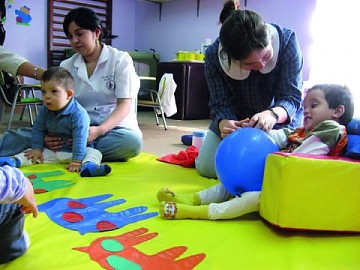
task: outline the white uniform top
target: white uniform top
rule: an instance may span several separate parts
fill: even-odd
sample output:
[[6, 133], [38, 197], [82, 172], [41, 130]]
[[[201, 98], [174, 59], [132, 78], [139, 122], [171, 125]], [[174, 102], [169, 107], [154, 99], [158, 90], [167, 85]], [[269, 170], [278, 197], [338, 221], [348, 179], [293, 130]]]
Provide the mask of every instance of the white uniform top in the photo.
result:
[[1, 46], [0, 47], [0, 69], [1, 69], [9, 73], [14, 76], [16, 76], [18, 68], [24, 63], [29, 61], [27, 59], [21, 56], [11, 52], [5, 49]]
[[60, 65], [70, 71], [75, 80], [75, 98], [86, 110], [90, 117], [91, 125], [99, 125], [109, 116], [116, 106], [117, 98], [132, 98], [132, 104], [129, 114], [116, 126], [125, 127], [131, 129], [140, 131], [137, 120], [135, 107], [138, 93], [140, 86], [140, 81], [135, 71], [132, 58], [127, 52], [120, 51], [110, 46], [104, 44], [94, 71], [90, 78], [88, 76], [85, 62], [83, 57], [77, 53], [70, 58], [63, 61]]

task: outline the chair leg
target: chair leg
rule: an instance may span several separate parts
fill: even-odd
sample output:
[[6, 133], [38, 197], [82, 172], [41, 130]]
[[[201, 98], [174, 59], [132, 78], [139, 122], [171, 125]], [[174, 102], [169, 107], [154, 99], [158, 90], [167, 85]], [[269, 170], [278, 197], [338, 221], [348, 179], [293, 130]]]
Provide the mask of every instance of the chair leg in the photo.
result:
[[10, 130], [12, 121], [16, 106], [16, 103], [13, 103], [11, 109], [10, 118], [9, 116], [8, 128], [6, 129]]
[[167, 131], [167, 125], [165, 117], [164, 112], [161, 106], [159, 108], [161, 112], [161, 116], [163, 121], [165, 131], [166, 129]]
[[1, 102], [0, 109], [0, 123], [1, 125], [3, 118], [4, 113], [5, 115], [5, 111], [6, 107], [5, 104]]
[[28, 107], [29, 115], [31, 126], [33, 126], [33, 117], [32, 112], [31, 105], [25, 105]]
[[14, 98], [12, 103], [10, 116], [8, 124], [8, 130], [10, 130], [14, 114], [17, 104], [17, 99], [21, 91], [21, 90], [22, 89], [18, 88], [16, 93], [15, 94]]
[[156, 111], [156, 107], [153, 107], [154, 115], [155, 115], [156, 123], [157, 125], [161, 124], [159, 122], [158, 116]]
[[164, 125], [164, 129], [167, 130], [167, 125], [164, 114], [162, 114], [163, 123]]
[[23, 106], [21, 114], [19, 120], [23, 120], [23, 116], [26, 108], [27, 107]]
[[[33, 125], [33, 115], [30, 103], [29, 105], [27, 105], [23, 106], [21, 114], [19, 120], [23, 120], [23, 118], [26, 108], [28, 108], [30, 122], [32, 127]], [[38, 112], [38, 110], [37, 105], [34, 105], [35, 109], [35, 116], [37, 116]]]
[[[166, 129], [167, 131], [167, 125], [164, 112], [162, 108], [161, 103], [160, 103], [158, 107], [154, 108], [154, 111], [157, 117], [157, 113], [156, 111], [157, 109], [161, 111], [160, 112], [162, 119], [165, 131]], [[157, 120], [157, 124], [159, 125], [159, 123]]]

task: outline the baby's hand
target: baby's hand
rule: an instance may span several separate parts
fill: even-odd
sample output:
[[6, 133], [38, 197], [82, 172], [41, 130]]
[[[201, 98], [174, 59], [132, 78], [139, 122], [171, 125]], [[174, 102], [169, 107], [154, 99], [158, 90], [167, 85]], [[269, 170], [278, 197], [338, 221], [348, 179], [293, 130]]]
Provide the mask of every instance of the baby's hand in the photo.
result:
[[219, 125], [219, 129], [221, 134], [221, 138], [225, 138], [225, 137], [233, 132], [239, 128], [238, 124], [237, 126], [237, 121], [233, 120], [224, 119], [220, 121]]
[[42, 163], [44, 162], [43, 153], [42, 155], [42, 150], [38, 149], [30, 149], [25, 151], [25, 157], [30, 160], [31, 160], [32, 163]]
[[38, 210], [35, 199], [34, 194], [33, 186], [32, 185], [28, 178], [25, 177], [25, 179], [27, 183], [27, 188], [22, 198], [15, 202], [23, 206], [21, 209], [24, 213], [33, 213], [33, 217], [35, 217], [36, 218], [38, 214]]
[[235, 125], [239, 127], [248, 127], [250, 120], [251, 119], [247, 118], [239, 121], [235, 121]]
[[83, 162], [74, 160], [70, 162], [70, 163], [67, 167], [68, 171], [71, 172], [80, 172], [81, 168], [81, 165], [82, 163]]

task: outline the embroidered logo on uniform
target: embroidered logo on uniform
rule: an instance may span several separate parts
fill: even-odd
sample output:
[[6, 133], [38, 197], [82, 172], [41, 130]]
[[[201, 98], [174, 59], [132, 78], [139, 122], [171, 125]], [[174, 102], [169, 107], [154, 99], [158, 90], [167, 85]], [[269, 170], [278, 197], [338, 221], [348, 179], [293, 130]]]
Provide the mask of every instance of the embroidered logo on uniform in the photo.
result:
[[106, 85], [107, 89], [111, 90], [115, 90], [116, 86], [115, 81], [115, 75], [113, 74], [109, 75], [102, 76], [102, 78], [106, 83]]
[[115, 90], [116, 87], [115, 82], [114, 80], [109, 80], [111, 81], [108, 81], [106, 85], [109, 90]]

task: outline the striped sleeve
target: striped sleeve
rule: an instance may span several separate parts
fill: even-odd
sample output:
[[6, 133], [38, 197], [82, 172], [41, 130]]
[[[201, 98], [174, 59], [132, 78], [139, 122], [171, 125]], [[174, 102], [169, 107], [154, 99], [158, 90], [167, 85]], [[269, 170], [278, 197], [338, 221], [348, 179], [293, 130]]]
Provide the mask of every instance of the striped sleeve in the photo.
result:
[[25, 193], [27, 187], [27, 183], [23, 174], [19, 169], [11, 167], [6, 165], [7, 166], [0, 167], [0, 203], [8, 204], [13, 203], [20, 199]]

